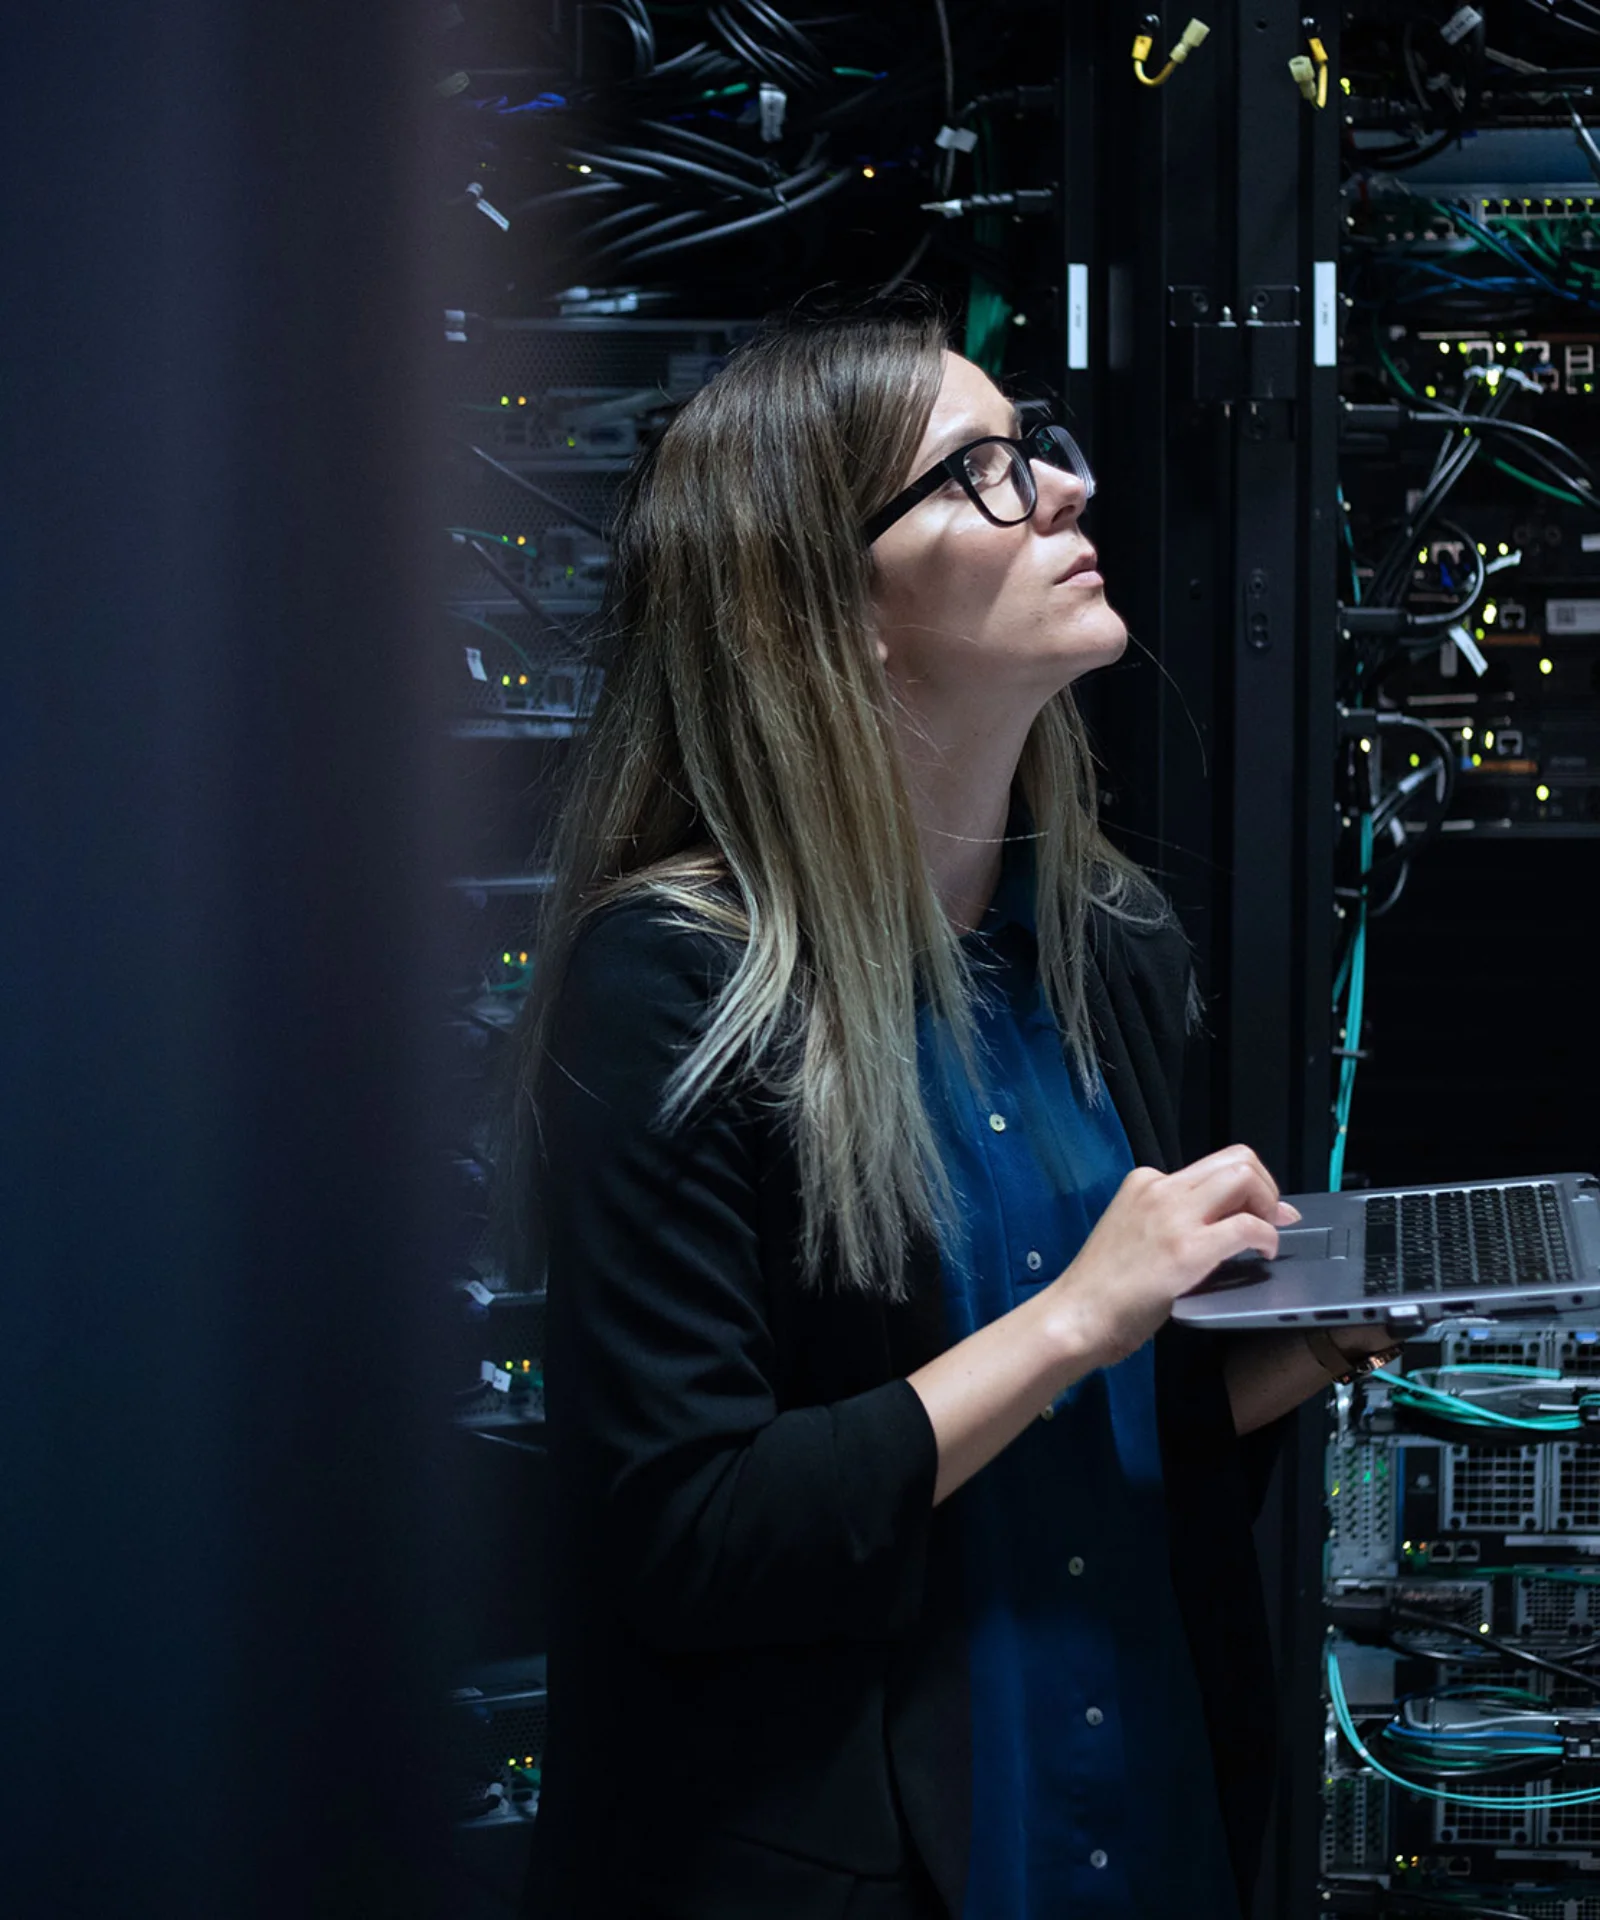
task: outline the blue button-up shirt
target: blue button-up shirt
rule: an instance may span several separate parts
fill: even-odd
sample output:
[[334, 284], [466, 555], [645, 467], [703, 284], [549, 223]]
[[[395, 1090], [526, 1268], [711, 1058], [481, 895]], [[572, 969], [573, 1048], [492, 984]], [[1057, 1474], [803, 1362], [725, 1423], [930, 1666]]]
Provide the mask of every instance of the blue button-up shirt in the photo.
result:
[[[1197, 1685], [1171, 1583], [1151, 1344], [1116, 1366], [1087, 1375], [962, 1490], [973, 1711], [972, 1850], [964, 1920], [1120, 1920], [1182, 1911], [1188, 1920], [1239, 1920]], [[945, 1291], [952, 1336], [962, 1338], [1030, 1297], [1072, 1261], [1133, 1162], [1123, 1127], [1102, 1082], [1091, 1098], [1069, 1065], [1037, 978], [1031, 843], [1011, 841], [994, 903], [967, 951], [982, 964], [978, 1027], [980, 1086], [971, 1087], [949, 1041], [923, 1016], [919, 1054], [926, 1099], [958, 1208], [941, 1236]]]

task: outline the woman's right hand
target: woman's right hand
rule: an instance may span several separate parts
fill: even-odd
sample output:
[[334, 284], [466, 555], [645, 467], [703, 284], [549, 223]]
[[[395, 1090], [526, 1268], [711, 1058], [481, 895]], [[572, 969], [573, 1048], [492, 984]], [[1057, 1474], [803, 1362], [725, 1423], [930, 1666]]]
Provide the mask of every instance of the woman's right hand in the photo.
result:
[[1173, 1303], [1227, 1259], [1249, 1252], [1276, 1257], [1279, 1228], [1300, 1218], [1296, 1209], [1281, 1202], [1275, 1181], [1252, 1149], [1236, 1143], [1168, 1175], [1144, 1166], [1129, 1173], [1081, 1250], [1050, 1288], [1056, 1310], [1066, 1316], [1075, 1336], [1072, 1345], [1096, 1355], [1094, 1365], [1113, 1365], [1142, 1346], [1168, 1317]]

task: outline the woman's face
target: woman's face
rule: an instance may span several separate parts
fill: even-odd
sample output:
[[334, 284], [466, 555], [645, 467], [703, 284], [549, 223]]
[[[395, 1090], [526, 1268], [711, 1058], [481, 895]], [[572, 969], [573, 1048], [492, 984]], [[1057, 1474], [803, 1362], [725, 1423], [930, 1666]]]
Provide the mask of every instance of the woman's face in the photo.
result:
[[[945, 700], [1035, 699], [1039, 705], [1084, 672], [1117, 659], [1126, 645], [1126, 626], [1107, 602], [1097, 571], [1065, 576], [1094, 550], [1078, 526], [1086, 491], [1079, 477], [1041, 461], [1033, 463], [1038, 499], [1032, 519], [1008, 527], [992, 524], [953, 480], [912, 508], [873, 544], [878, 651], [897, 690], [917, 707]], [[986, 435], [1014, 436], [1019, 432], [1012, 406], [986, 374], [967, 359], [947, 351], [942, 382], [921, 446], [904, 480], [907, 485], [960, 445]]]

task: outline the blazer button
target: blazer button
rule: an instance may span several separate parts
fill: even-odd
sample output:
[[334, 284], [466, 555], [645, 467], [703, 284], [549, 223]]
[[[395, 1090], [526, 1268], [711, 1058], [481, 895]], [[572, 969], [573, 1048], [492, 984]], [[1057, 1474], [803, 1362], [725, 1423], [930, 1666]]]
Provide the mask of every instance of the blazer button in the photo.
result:
[[1085, 1561], [1079, 1556], [1074, 1555], [1067, 1561], [1069, 1574], [1076, 1576], [1082, 1575], [1085, 1569]]
[[1096, 1848], [1089, 1854], [1089, 1864], [1096, 1869], [1104, 1869], [1108, 1863], [1108, 1855], [1104, 1850]]
[[995, 1111], [989, 1115], [988, 1123], [994, 1132], [999, 1133], [1006, 1131], [1006, 1122], [1003, 1116]]

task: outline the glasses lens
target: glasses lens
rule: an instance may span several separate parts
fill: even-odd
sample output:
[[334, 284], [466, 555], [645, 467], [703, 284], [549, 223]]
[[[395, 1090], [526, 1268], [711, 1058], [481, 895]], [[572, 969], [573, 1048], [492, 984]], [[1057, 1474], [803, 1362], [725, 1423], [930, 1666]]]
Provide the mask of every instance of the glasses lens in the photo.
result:
[[1038, 427], [1030, 438], [1030, 457], [1042, 459], [1066, 471], [1074, 473], [1085, 485], [1087, 498], [1092, 498], [1096, 490], [1096, 483], [1083, 453], [1067, 431], [1057, 424]]
[[1032, 475], [1025, 460], [1012, 445], [1002, 440], [988, 440], [967, 449], [963, 457], [965, 475], [982, 509], [989, 518], [999, 524], [1008, 525], [1027, 519], [1032, 512], [1036, 496]]

